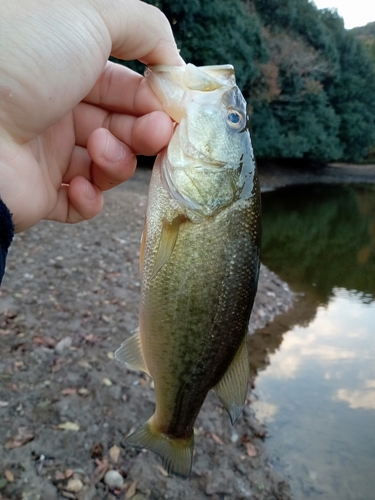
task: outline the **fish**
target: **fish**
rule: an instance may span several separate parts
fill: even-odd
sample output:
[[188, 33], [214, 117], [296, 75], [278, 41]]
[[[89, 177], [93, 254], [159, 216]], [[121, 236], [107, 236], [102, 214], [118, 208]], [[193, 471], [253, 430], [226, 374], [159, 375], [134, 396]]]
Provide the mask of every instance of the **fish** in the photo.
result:
[[183, 66], [154, 66], [146, 69], [145, 77], [175, 125], [172, 137], [168, 145], [157, 157], [152, 171], [140, 252], [141, 292], [139, 312], [139, 327], [115, 353], [115, 358], [150, 375], [153, 379], [156, 399], [155, 414], [126, 438], [126, 443], [137, 448], [150, 450], [160, 456], [164, 467], [169, 474], [185, 479], [189, 476], [192, 468], [194, 441], [194, 423], [208, 392], [214, 390], [234, 423], [243, 409], [247, 395], [249, 364], [246, 338], [259, 275], [261, 235], [261, 209], [259, 181], [249, 131], [246, 102], [236, 83], [233, 65], [201, 66], [187, 64]]

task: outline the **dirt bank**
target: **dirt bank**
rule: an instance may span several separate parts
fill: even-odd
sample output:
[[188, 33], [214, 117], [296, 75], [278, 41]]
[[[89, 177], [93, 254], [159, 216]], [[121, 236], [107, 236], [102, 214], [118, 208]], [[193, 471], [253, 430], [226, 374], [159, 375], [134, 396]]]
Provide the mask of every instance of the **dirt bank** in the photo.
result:
[[[196, 449], [191, 480], [183, 482], [167, 476], [152, 453], [136, 451], [123, 445], [123, 439], [130, 429], [151, 416], [154, 406], [154, 393], [149, 379], [138, 372], [134, 372], [113, 360], [113, 352], [137, 325], [140, 278], [138, 268], [138, 254], [150, 172], [139, 169], [131, 181], [107, 194], [104, 212], [92, 221], [75, 226], [66, 226], [45, 222], [16, 237], [9, 256], [7, 271], [0, 294], [0, 499], [49, 500], [68, 498], [83, 500], [96, 499], [223, 499], [286, 500], [290, 498], [289, 487], [269, 466], [263, 443], [265, 431], [256, 421], [250, 404], [246, 406], [243, 414], [233, 428], [214, 394], [209, 395], [196, 423]], [[293, 293], [273, 273], [262, 267], [258, 294], [250, 328], [259, 328], [290, 306]], [[119, 470], [125, 485], [116, 489], [107, 485], [102, 478], [108, 469]]]

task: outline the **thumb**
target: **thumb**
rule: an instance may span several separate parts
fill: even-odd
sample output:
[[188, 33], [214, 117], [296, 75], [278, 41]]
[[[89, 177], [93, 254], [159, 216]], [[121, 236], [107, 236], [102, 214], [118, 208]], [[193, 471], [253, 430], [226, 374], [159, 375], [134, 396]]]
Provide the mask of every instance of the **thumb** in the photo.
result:
[[169, 22], [164, 14], [156, 7], [138, 0], [111, 2], [111, 8], [108, 9], [108, 0], [101, 0], [100, 5], [101, 13], [109, 31], [112, 42], [112, 55], [121, 59], [128, 60], [137, 59], [148, 65], [158, 64], [173, 65], [183, 65], [184, 61], [179, 54]]

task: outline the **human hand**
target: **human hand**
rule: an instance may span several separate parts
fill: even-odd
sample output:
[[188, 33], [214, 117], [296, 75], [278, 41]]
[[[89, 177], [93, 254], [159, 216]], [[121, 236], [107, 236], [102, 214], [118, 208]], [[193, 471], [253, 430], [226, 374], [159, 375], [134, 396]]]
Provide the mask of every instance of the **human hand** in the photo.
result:
[[101, 210], [103, 202], [102, 192], [130, 178], [136, 166], [135, 154], [154, 155], [167, 144], [172, 134], [172, 123], [143, 77], [122, 66], [107, 62], [109, 55], [128, 60], [138, 59], [147, 64], [183, 64], [176, 47], [168, 21], [159, 10], [138, 0], [66, 0], [62, 3], [51, 0], [0, 0], [0, 149], [0, 195], [12, 214], [16, 231], [24, 230], [44, 218], [64, 222], [76, 222], [93, 217]]

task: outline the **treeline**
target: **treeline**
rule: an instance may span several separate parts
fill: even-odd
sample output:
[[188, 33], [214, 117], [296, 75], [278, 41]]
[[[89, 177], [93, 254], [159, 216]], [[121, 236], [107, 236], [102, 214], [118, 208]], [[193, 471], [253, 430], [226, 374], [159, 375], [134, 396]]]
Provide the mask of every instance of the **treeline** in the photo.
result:
[[363, 42], [375, 64], [375, 22], [371, 22], [362, 27], [352, 28], [351, 32]]
[[335, 160], [359, 162], [375, 153], [375, 63], [361, 41], [352, 33], [344, 29], [343, 21], [335, 10], [320, 10], [308, 0], [174, 0], [147, 0], [162, 10], [168, 17], [183, 58], [187, 61], [199, 65], [232, 63], [235, 68], [238, 82], [248, 102], [254, 147], [257, 158], [300, 158], [322, 162]]

